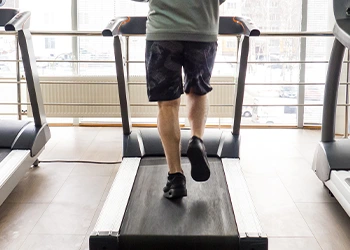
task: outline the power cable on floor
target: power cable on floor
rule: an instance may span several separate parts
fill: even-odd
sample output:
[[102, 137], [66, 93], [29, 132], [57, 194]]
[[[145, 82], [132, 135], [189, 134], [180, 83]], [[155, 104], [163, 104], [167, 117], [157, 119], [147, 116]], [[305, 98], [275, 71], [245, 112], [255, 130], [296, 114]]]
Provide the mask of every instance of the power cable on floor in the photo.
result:
[[97, 164], [120, 164], [121, 162], [122, 161], [108, 162], [91, 161], [90, 161], [68, 160], [42, 160], [44, 161], [39, 160], [38, 163], [38, 164], [43, 163], [80, 163]]

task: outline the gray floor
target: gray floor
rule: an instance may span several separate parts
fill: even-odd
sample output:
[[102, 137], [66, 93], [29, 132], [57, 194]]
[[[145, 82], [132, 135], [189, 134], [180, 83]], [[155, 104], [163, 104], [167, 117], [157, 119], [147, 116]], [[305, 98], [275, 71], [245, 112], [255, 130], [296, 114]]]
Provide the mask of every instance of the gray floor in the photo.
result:
[[[311, 169], [311, 164], [315, 147], [320, 137], [320, 131], [276, 129], [261, 130], [245, 129], [242, 133], [242, 145], [241, 160], [245, 176], [264, 231], [269, 235], [270, 250], [350, 250], [350, 219], [335, 200], [331, 198]], [[118, 165], [42, 163], [39, 168], [31, 169], [0, 208], [0, 249], [13, 250], [57, 250], [83, 250], [88, 249], [88, 236], [95, 223], [112, 182], [118, 170]], [[69, 127], [57, 128], [53, 127], [52, 137], [40, 159], [45, 160], [74, 160], [117, 161], [121, 159], [122, 132], [120, 128], [99, 128]]]

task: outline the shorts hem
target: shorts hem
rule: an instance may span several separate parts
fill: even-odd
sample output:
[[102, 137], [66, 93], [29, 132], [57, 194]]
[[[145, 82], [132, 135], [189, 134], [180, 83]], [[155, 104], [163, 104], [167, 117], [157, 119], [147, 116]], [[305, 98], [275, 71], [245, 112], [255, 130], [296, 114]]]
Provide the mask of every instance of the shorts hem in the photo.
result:
[[175, 100], [179, 98], [180, 98], [183, 93], [182, 93], [178, 96], [167, 98], [161, 97], [163, 98], [149, 98], [149, 102], [155, 102], [166, 101], [170, 101]]

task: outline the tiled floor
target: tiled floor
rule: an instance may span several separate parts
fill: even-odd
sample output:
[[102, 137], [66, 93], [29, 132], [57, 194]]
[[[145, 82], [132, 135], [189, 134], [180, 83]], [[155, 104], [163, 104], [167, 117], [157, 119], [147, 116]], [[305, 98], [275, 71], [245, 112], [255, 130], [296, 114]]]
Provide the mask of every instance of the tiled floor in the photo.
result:
[[[288, 129], [274, 129], [264, 130], [244, 129], [242, 133], [241, 162], [251, 194], [264, 230], [269, 236], [269, 250], [350, 250], [350, 219], [338, 203], [328, 193], [311, 169], [313, 153], [320, 136], [320, 131]], [[93, 228], [118, 169], [118, 164], [41, 163], [39, 168], [31, 169], [0, 208], [0, 250], [87, 250], [89, 234]], [[52, 138], [40, 158], [42, 160], [75, 160], [98, 161], [121, 161], [122, 130], [118, 128], [53, 127]]]

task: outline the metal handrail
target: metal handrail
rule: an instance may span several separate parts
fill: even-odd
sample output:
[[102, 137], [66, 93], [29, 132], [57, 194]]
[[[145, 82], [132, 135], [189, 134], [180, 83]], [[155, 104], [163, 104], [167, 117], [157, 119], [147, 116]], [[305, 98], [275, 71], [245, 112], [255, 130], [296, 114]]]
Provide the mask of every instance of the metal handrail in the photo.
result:
[[[110, 60], [51, 60], [39, 59], [35, 62], [40, 63], [48, 62], [53, 63], [115, 63], [114, 61]], [[302, 64], [321, 63], [328, 63], [328, 61], [327, 61], [321, 60], [323, 61], [248, 61], [249, 64], [299, 64], [304, 63]], [[217, 61], [216, 64], [218, 63], [223, 64], [237, 64], [237, 62], [235, 61]], [[22, 60], [19, 60], [1, 59], [0, 62], [22, 62]], [[124, 62], [129, 63], [145, 63], [145, 61], [127, 61], [127, 60]], [[349, 63], [350, 61], [343, 61], [343, 63]]]
[[[267, 32], [262, 32], [260, 33], [260, 37], [272, 37], [270, 36], [277, 37], [314, 37], [325, 36], [330, 37], [334, 36], [332, 32], [331, 31], [301, 32], [271, 32], [265, 31]], [[32, 36], [33, 35], [50, 36], [102, 36], [101, 32], [97, 31], [31, 31]], [[0, 35], [14, 35], [17, 33], [15, 32], [8, 32], [0, 31]], [[141, 37], [145, 35], [137, 35], [140, 36]], [[136, 36], [136, 35], [132, 35], [132, 37]], [[231, 37], [233, 36], [231, 35], [227, 35]], [[131, 36], [129, 35], [124, 35], [127, 36]], [[219, 35], [222, 36], [226, 36], [224, 35]]]
[[[331, 31], [325, 31], [323, 32], [262, 32], [259, 37], [253, 39], [260, 39], [265, 37], [269, 38], [274, 37], [294, 37], [298, 38], [307, 37], [335, 37]], [[31, 31], [32, 35], [37, 36], [61, 36], [102, 37], [101, 32], [95, 31]], [[327, 63], [329, 62], [324, 60], [314, 61], [297, 61], [249, 61], [248, 64], [313, 64]], [[37, 63], [115, 63], [111, 60], [45, 60], [39, 59]], [[45, 105], [50, 106], [54, 105], [57, 106], [119, 106], [119, 104], [111, 103], [45, 103]], [[280, 83], [276, 82], [274, 83], [246, 83], [246, 85], [257, 85], [261, 86], [270, 85], [276, 86], [285, 85], [306, 86], [307, 85], [324, 85], [324, 83]], [[322, 106], [322, 104], [291, 104], [244, 104], [244, 106], [264, 106], [268, 107], [281, 106]], [[95, 82], [73, 81], [61, 81], [42, 81], [41, 84], [95, 84]], [[15, 84], [20, 85], [25, 83], [23, 78], [19, 80], [17, 75], [17, 80], [8, 81], [10, 80], [0, 81], [0, 84]], [[19, 102], [15, 103], [0, 103], [0, 105], [16, 105], [20, 108], [20, 105], [29, 105], [29, 103]], [[16, 36], [16, 32], [8, 32], [0, 31], [0, 36], [5, 36], [9, 35]], [[0, 60], [2, 62], [9, 62], [18, 64], [22, 61], [18, 58], [15, 60]], [[127, 57], [127, 65], [134, 63], [144, 63], [144, 61], [130, 60]], [[103, 81], [97, 83], [101, 84], [112, 85], [118, 83], [113, 81], [109, 82]], [[222, 82], [213, 82], [213, 84], [230, 85], [234, 85], [234, 83]], [[237, 61], [219, 61], [218, 63], [224, 63], [237, 64]], [[146, 84], [144, 82], [130, 82], [130, 85]], [[230, 105], [211, 104], [210, 106], [216, 107], [217, 106], [225, 107]], [[342, 82], [341, 85], [349, 86], [349, 82]], [[348, 57], [343, 63], [349, 64], [350, 60]], [[350, 104], [338, 104], [338, 106], [343, 106], [348, 107]], [[152, 104], [141, 104], [144, 106], [155, 106]], [[132, 106], [140, 106], [140, 104], [132, 104]], [[20, 96], [21, 92], [17, 92], [18, 96]], [[220, 37], [225, 37], [224, 35], [220, 35]]]

